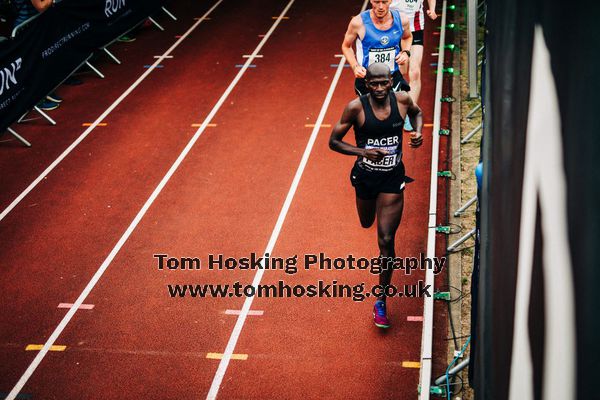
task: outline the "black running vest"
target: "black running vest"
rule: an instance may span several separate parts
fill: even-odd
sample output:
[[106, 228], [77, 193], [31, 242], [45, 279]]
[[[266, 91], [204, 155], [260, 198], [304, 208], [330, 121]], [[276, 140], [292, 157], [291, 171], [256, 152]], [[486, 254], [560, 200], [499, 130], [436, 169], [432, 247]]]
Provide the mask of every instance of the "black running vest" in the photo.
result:
[[399, 112], [396, 97], [393, 91], [389, 91], [391, 111], [389, 117], [384, 120], [379, 120], [375, 115], [369, 102], [368, 95], [359, 96], [362, 104], [365, 116], [365, 121], [362, 126], [354, 129], [357, 147], [367, 149], [377, 148], [385, 150], [388, 154], [384, 156], [382, 160], [376, 162], [369, 160], [365, 157], [359, 156], [356, 162], [358, 166], [368, 171], [390, 171], [400, 164], [402, 157], [402, 138], [404, 121]]

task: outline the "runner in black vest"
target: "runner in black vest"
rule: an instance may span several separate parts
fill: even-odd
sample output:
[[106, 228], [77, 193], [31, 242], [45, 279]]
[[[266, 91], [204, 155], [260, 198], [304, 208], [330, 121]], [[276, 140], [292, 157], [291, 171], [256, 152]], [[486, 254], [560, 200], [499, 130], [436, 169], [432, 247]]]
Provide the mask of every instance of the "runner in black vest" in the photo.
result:
[[[351, 182], [356, 191], [356, 204], [361, 225], [365, 228], [369, 228], [377, 217], [378, 244], [382, 261], [395, 257], [395, 235], [401, 220], [403, 205], [403, 192], [405, 184], [404, 166], [402, 162], [402, 129], [407, 115], [411, 118], [415, 131], [410, 133], [410, 147], [419, 147], [422, 143], [421, 131], [423, 124], [421, 111], [406, 92], [394, 93], [392, 89], [392, 78], [388, 65], [376, 63], [367, 67], [366, 84], [369, 93], [353, 100], [347, 105], [340, 120], [333, 129], [329, 143], [331, 149], [344, 154], [358, 156], [351, 173]], [[373, 314], [376, 326], [383, 328], [389, 327], [385, 304], [386, 298], [383, 294], [375, 303]], [[392, 273], [391, 264], [388, 269], [384, 269], [380, 275], [379, 284], [383, 287], [390, 285]], [[341, 141], [352, 126], [354, 128], [357, 146]]]

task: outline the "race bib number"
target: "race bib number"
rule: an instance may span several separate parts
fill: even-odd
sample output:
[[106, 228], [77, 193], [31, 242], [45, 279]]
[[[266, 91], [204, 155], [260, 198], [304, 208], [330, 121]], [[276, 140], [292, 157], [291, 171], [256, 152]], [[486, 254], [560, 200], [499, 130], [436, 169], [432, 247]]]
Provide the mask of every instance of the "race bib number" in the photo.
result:
[[403, 12], [407, 13], [408, 12], [413, 13], [413, 14], [420, 9], [420, 0], [397, 0], [392, 2], [392, 7], [396, 8]]
[[381, 160], [376, 162], [363, 157], [363, 163], [375, 169], [380, 170], [389, 170], [393, 168], [397, 165], [398, 156], [397, 151], [397, 146], [384, 147], [372, 146], [367, 145], [364, 149], [371, 149], [375, 148], [389, 152], [390, 154], [385, 155]]
[[391, 48], [381, 49], [370, 49], [369, 54], [369, 58], [368, 65], [375, 63], [382, 63], [387, 64], [391, 71], [395, 71], [395, 48]]

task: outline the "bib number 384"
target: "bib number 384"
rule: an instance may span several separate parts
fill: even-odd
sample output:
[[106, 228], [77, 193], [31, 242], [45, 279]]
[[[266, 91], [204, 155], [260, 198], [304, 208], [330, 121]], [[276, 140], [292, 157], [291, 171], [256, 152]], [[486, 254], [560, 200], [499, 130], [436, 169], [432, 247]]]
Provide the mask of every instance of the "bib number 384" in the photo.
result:
[[370, 65], [374, 63], [382, 63], [387, 64], [391, 71], [395, 70], [395, 48], [389, 48], [387, 49], [370, 49], [369, 54], [369, 60], [368, 64]]

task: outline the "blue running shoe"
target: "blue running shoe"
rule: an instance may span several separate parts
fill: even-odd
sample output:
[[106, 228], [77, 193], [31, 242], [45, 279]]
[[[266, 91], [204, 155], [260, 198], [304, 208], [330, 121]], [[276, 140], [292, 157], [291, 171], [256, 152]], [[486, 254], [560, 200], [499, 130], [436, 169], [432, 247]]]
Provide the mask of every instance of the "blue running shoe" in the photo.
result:
[[377, 300], [374, 305], [373, 312], [374, 322], [377, 327], [382, 328], [390, 328], [390, 323], [386, 315], [386, 306], [385, 302], [381, 300]]
[[410, 132], [415, 130], [411, 124], [410, 119], [408, 116], [405, 118], [404, 129], [404, 130]]
[[47, 95], [46, 99], [56, 103], [60, 103], [64, 100], [59, 95], [54, 92], [53, 92], [48, 95]]
[[59, 104], [55, 102], [45, 99], [37, 104], [37, 107], [42, 110], [47, 111], [53, 110], [59, 107]]

